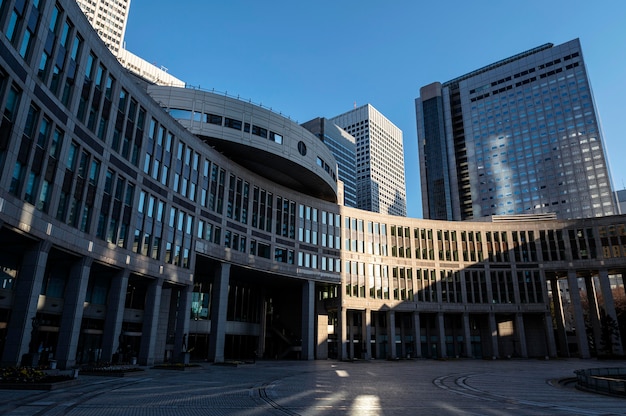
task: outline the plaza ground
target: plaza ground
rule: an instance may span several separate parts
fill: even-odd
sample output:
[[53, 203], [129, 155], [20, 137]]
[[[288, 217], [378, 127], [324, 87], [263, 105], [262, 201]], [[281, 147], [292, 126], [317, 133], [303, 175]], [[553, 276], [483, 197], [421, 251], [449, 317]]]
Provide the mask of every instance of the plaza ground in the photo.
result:
[[234, 366], [204, 364], [184, 371], [151, 369], [121, 378], [81, 375], [77, 385], [49, 392], [0, 390], [0, 415], [52, 415], [127, 416], [160, 415], [400, 415], [613, 415], [624, 414], [625, 400], [579, 391], [563, 380], [573, 377], [575, 369], [624, 366], [624, 361], [568, 360], [451, 360], [447, 361], [421, 360], [341, 362], [332, 360], [320, 361], [262, 361]]

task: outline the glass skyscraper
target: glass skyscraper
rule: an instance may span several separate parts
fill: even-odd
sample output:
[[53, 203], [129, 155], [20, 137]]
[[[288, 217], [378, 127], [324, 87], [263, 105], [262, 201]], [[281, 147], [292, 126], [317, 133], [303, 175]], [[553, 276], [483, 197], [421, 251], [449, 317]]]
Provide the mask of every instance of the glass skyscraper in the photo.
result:
[[617, 208], [613, 193], [602, 133], [579, 40], [575, 39], [560, 45], [546, 44], [495, 63], [444, 83], [435, 83], [422, 87], [416, 102], [418, 145], [424, 218], [462, 220], [497, 215], [535, 214], [555, 213], [558, 218], [583, 218], [617, 214]]
[[338, 179], [343, 182], [343, 205], [357, 208], [356, 181], [356, 142], [354, 137], [336, 125], [325, 118], [318, 117], [302, 124], [302, 126], [318, 137], [331, 151], [337, 162], [338, 175]]

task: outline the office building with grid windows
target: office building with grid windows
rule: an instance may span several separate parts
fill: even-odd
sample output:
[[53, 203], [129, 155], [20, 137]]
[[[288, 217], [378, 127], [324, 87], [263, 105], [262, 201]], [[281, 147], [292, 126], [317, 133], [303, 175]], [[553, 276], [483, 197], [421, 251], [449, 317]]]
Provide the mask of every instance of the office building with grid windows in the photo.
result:
[[76, 0], [76, 1], [87, 17], [89, 21], [110, 50], [116, 55], [123, 47], [124, 39], [131, 0]]
[[[548, 215], [491, 217], [489, 221], [442, 221], [415, 219], [340, 205], [335, 157], [319, 138], [295, 122], [252, 102], [197, 89], [140, 84], [107, 49], [73, 0], [0, 0], [0, 291], [0, 364], [46, 366], [52, 357], [62, 370], [97, 362], [149, 365], [194, 360], [212, 361], [265, 359], [353, 359], [537, 357], [623, 355], [626, 323], [613, 294], [623, 294], [626, 271], [626, 216], [560, 220]], [[618, 324], [607, 339], [607, 321]], [[57, 69], [40, 63], [66, 63]]]
[[356, 166], [357, 207], [369, 211], [401, 216], [407, 216], [403, 142], [402, 131], [370, 104], [365, 105], [329, 119], [350, 134], [356, 139], [356, 149], [357, 153]]
[[444, 83], [435, 83], [422, 87], [416, 102], [416, 112], [423, 210], [424, 218], [462, 220], [497, 215], [555, 213], [558, 218], [583, 218], [617, 214], [612, 188], [608, 162], [604, 148], [601, 128], [579, 40], [575, 39], [560, 45], [546, 44], [495, 63]]
[[337, 162], [338, 178], [343, 183], [343, 200], [341, 202], [346, 206], [357, 207], [356, 184], [356, 142], [354, 137], [336, 125], [325, 118], [318, 117], [301, 125], [317, 136], [332, 152]]

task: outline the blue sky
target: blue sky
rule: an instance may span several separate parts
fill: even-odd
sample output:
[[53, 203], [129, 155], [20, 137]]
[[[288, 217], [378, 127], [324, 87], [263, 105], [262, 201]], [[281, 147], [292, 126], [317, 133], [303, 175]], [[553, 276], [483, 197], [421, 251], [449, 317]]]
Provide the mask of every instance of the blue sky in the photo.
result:
[[245, 0], [132, 0], [126, 34], [126, 48], [150, 62], [167, 68], [171, 74], [192, 85], [223, 92], [262, 104], [301, 123], [318, 116], [331, 117], [352, 109], [354, 105], [372, 104], [404, 132], [408, 216], [422, 218], [414, 102], [420, 87], [435, 81], [444, 82], [504, 58], [546, 43], [559, 44], [579, 37], [602, 124], [615, 190], [626, 188], [626, 141], [624, 130], [626, 122], [626, 15], [626, 1], [621, 0], [433, 1], [401, 0], [377, 1], [365, 0], [267, 1]]

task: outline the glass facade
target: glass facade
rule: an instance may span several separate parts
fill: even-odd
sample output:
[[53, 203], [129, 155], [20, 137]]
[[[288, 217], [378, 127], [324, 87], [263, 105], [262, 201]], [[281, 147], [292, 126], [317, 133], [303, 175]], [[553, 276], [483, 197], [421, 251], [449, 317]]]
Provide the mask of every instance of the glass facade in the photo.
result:
[[[441, 95], [445, 103], [445, 135], [448, 149], [455, 149], [448, 159], [455, 162], [448, 167], [432, 165], [429, 144], [420, 146], [422, 166], [429, 160], [428, 181], [447, 172], [454, 181], [447, 187], [452, 194], [446, 199], [459, 207], [453, 219], [466, 219], [497, 215], [555, 213], [560, 218], [583, 218], [616, 214], [617, 210], [614, 200], [601, 131], [589, 81], [578, 39], [556, 46], [546, 45], [489, 66], [441, 85]], [[429, 110], [429, 101], [417, 99], [418, 135], [423, 136], [426, 128], [443, 117]], [[423, 190], [424, 205], [441, 200], [441, 191], [434, 186]], [[471, 214], [464, 215], [463, 204], [471, 198]], [[437, 211], [429, 212], [430, 218], [440, 218]]]

